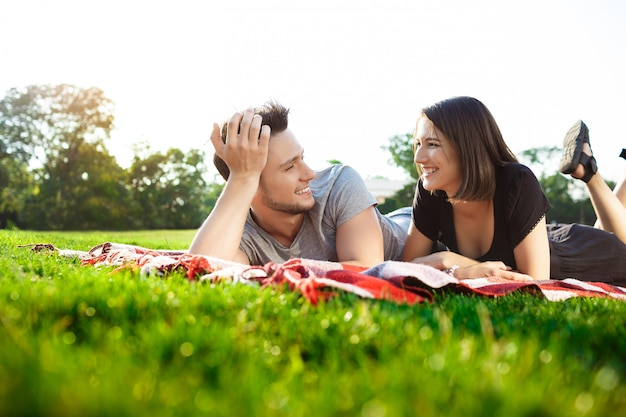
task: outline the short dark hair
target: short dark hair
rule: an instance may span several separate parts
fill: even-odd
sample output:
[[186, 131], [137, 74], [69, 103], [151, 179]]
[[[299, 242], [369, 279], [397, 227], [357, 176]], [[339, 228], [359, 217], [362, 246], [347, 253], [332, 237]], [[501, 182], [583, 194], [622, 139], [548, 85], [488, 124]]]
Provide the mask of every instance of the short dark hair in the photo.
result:
[[[277, 101], [269, 101], [261, 106], [254, 109], [254, 113], [260, 115], [262, 118], [262, 124], [270, 127], [272, 135], [285, 131], [288, 127], [288, 119], [289, 109], [285, 107]], [[226, 180], [228, 180], [230, 174], [230, 170], [226, 163], [215, 153], [213, 160], [215, 166], [222, 177]], [[228, 123], [226, 120], [221, 127], [221, 137], [223, 142], [226, 143]]]
[[449, 139], [459, 155], [463, 177], [459, 190], [449, 198], [468, 201], [493, 199], [495, 191], [496, 168], [518, 161], [505, 142], [498, 126], [492, 114], [484, 104], [475, 98], [466, 96], [449, 98], [422, 109], [422, 116], [427, 118]]

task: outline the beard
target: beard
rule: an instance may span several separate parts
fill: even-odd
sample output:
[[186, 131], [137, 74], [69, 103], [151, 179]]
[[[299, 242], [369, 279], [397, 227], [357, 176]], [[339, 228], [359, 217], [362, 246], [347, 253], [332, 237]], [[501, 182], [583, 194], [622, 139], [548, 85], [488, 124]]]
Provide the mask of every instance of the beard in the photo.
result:
[[313, 207], [315, 203], [313, 199], [309, 202], [305, 203], [285, 202], [283, 201], [275, 200], [272, 194], [267, 187], [261, 186], [261, 196], [263, 204], [267, 207], [273, 210], [289, 214], [299, 214], [304, 213], [308, 211]]

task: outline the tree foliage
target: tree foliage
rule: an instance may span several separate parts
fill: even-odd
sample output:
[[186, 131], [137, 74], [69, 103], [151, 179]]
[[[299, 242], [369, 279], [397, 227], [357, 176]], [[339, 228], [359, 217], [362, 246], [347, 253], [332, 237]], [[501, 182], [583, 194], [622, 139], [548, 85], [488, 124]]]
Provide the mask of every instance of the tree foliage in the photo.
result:
[[205, 158], [204, 153], [198, 150], [192, 150], [185, 154], [181, 150], [173, 148], [164, 153], [149, 154], [149, 147], [144, 147], [144, 157], [136, 155], [129, 171], [129, 181], [132, 198], [134, 205], [133, 209], [138, 211], [136, 218], [143, 219], [139, 227], [148, 229], [165, 228], [187, 228], [191, 225], [199, 225], [206, 215], [204, 207], [207, 185], [204, 176], [207, 170], [204, 164]]
[[75, 147], [62, 150], [57, 156], [51, 157], [45, 162], [44, 167], [34, 170], [39, 179], [39, 192], [29, 198], [31, 210], [24, 215], [31, 227], [38, 229], [70, 230], [124, 229], [130, 213], [127, 206], [119, 203], [129, 200], [130, 195], [125, 185], [125, 172], [116, 162], [115, 158], [99, 143], [82, 142]]
[[385, 214], [401, 207], [411, 206], [419, 177], [419, 173], [414, 162], [413, 136], [410, 132], [402, 135], [394, 135], [388, 139], [388, 144], [380, 147], [390, 153], [389, 164], [400, 167], [408, 174], [411, 179], [402, 189], [398, 191], [391, 197], [386, 199], [383, 203], [379, 205], [379, 210]]
[[382, 149], [390, 153], [390, 158], [388, 161], [389, 164], [400, 167], [412, 178], [416, 181], [419, 177], [416, 165], [414, 162], [413, 137], [412, 133], [405, 133], [407, 134], [391, 136], [388, 140], [388, 144], [381, 146]]
[[184, 153], [178, 149], [170, 149], [164, 154], [136, 156], [132, 167], [127, 170], [121, 167], [105, 146], [114, 125], [113, 104], [99, 88], [80, 88], [66, 84], [56, 85], [35, 85], [9, 90], [0, 102], [0, 193], [2, 200], [0, 207], [0, 227], [17, 226], [32, 229], [85, 230], [98, 229], [177, 228], [196, 228], [206, 215], [207, 184], [204, 179], [206, 172], [203, 153], [197, 150]]
[[55, 158], [65, 149], [78, 147], [84, 140], [102, 140], [109, 137], [113, 124], [113, 102], [105, 97], [103, 91], [94, 87], [86, 89], [67, 84], [58, 85], [33, 85], [23, 88], [14, 88], [9, 90], [0, 102], [0, 132], [2, 139], [0, 147], [0, 159], [9, 156], [28, 163], [34, 158], [42, 162], [49, 157]]
[[18, 227], [22, 227], [22, 223], [20, 220], [20, 213], [24, 212], [26, 204], [24, 196], [32, 191], [34, 185], [33, 176], [25, 163], [17, 159], [7, 158], [2, 158], [0, 161], [0, 229]]

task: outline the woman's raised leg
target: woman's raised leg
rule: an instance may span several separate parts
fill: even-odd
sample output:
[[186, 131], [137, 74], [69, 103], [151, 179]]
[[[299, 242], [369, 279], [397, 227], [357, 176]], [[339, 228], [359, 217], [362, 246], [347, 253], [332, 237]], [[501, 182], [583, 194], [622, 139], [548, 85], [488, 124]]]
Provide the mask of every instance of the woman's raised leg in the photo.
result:
[[615, 190], [611, 190], [599, 172], [589, 142], [588, 129], [580, 120], [568, 132], [564, 140], [564, 153], [560, 167], [561, 172], [569, 174], [573, 177], [585, 181], [597, 218], [595, 226], [603, 230], [614, 233], [622, 242], [626, 243], [626, 176], [616, 185]]

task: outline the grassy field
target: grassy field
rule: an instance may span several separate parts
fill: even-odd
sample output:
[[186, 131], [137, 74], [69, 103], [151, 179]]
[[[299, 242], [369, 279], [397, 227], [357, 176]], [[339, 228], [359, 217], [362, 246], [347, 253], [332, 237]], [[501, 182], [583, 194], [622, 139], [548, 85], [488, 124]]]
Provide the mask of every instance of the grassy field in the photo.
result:
[[30, 251], [17, 245], [49, 242], [60, 248], [87, 250], [100, 242], [111, 241], [164, 249], [183, 249], [188, 246], [194, 231], [59, 233], [0, 231], [0, 416], [358, 416], [626, 416], [626, 302], [584, 298], [552, 303], [526, 294], [493, 299], [437, 293], [433, 304], [407, 306], [343, 295], [315, 308], [289, 290], [188, 282], [181, 274], [158, 278], [83, 266], [77, 261]]

